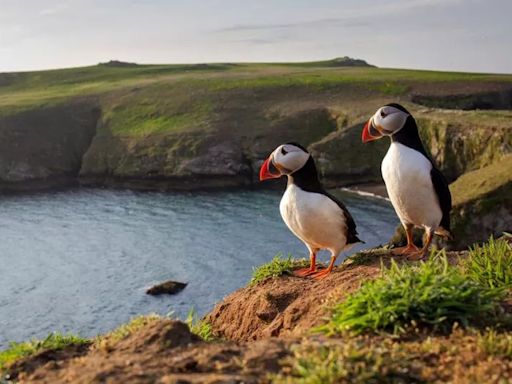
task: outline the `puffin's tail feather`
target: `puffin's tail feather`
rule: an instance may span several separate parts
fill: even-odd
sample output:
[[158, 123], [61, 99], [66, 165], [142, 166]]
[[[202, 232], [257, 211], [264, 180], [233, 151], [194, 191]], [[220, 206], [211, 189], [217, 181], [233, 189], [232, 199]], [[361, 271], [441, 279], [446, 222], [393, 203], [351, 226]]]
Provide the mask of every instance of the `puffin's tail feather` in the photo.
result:
[[360, 243], [365, 244], [365, 241], [362, 240], [358, 238], [357, 234], [352, 235], [354, 236], [350, 236], [347, 242], [347, 244], [353, 244]]

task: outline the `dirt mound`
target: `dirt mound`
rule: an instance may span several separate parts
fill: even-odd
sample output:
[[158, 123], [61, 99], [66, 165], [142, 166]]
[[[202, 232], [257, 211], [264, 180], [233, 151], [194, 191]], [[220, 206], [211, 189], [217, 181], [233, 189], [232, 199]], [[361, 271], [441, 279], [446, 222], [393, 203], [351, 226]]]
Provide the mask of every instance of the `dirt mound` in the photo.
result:
[[288, 354], [287, 343], [274, 339], [238, 345], [232, 342], [216, 343], [204, 343], [196, 336], [190, 333], [186, 324], [176, 321], [160, 319], [149, 324], [108, 348], [103, 348], [97, 345], [92, 346], [84, 353], [65, 356], [68, 358], [51, 358], [45, 361], [39, 355], [20, 361], [21, 368], [31, 366], [31, 370], [23, 369], [17, 378], [20, 382], [27, 383], [175, 383], [198, 383], [239, 382], [250, 383], [261, 382], [262, 372], [278, 372], [278, 361]]
[[380, 256], [374, 256], [363, 265], [345, 264], [341, 267], [335, 268], [329, 276], [322, 280], [307, 279], [293, 276], [283, 276], [278, 279], [270, 278], [256, 285], [243, 288], [233, 293], [220, 302], [208, 316], [207, 320], [212, 324], [213, 332], [222, 338], [235, 341], [244, 341], [257, 340], [272, 337], [291, 337], [300, 336], [306, 331], [323, 322], [327, 313], [326, 304], [333, 303], [340, 300], [347, 294], [357, 289], [362, 282], [377, 276], [380, 271]]
[[[86, 344], [84, 345], [71, 345], [65, 348], [57, 350], [54, 349], [44, 350], [28, 358], [17, 361], [9, 367], [8, 380], [12, 380], [15, 381], [21, 377], [25, 377], [31, 374], [40, 367], [44, 365], [50, 368], [59, 364], [61, 364], [65, 361], [84, 355], [88, 352], [90, 345]], [[2, 383], [0, 376], [0, 382]]]

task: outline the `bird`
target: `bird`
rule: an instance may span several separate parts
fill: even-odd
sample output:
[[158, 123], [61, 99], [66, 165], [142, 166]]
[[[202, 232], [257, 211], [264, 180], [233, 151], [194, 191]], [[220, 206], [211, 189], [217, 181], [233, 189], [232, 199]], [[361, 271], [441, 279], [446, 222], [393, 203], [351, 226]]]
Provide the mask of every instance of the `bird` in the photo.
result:
[[[309, 251], [310, 267], [301, 269], [294, 272], [296, 276], [320, 279], [326, 277], [333, 269], [336, 259], [342, 251], [350, 249], [355, 243], [361, 242], [357, 234], [355, 221], [343, 203], [326, 191], [320, 183], [315, 163], [312, 156], [304, 147], [297, 143], [291, 142], [279, 145], [261, 165], [259, 177], [260, 181], [287, 176], [287, 186], [280, 202], [280, 213], [283, 220], [292, 233], [304, 243]], [[317, 253], [323, 249], [328, 250], [331, 254], [330, 263], [326, 269], [317, 270], [316, 261]]]
[[[448, 184], [444, 176], [435, 165], [423, 146], [414, 117], [401, 104], [391, 103], [380, 107], [364, 126], [362, 133], [362, 142], [366, 143], [386, 136], [390, 137], [391, 143], [387, 153], [382, 161], [381, 170], [389, 198], [406, 233], [407, 245], [393, 250], [394, 255], [404, 255], [408, 258], [414, 260], [424, 258], [435, 234], [449, 239], [453, 238], [450, 228], [450, 213], [452, 205], [452, 200]], [[424, 228], [425, 236], [421, 250], [414, 244], [412, 232], [414, 227]]]

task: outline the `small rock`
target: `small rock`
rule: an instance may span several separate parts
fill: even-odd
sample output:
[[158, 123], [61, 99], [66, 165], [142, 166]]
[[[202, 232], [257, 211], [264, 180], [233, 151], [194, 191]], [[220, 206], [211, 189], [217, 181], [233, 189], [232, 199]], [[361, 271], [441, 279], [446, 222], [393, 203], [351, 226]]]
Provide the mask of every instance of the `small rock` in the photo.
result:
[[187, 285], [187, 283], [176, 282], [171, 280], [155, 285], [151, 287], [146, 290], [146, 294], [152, 295], [171, 294], [175, 294], [183, 290]]

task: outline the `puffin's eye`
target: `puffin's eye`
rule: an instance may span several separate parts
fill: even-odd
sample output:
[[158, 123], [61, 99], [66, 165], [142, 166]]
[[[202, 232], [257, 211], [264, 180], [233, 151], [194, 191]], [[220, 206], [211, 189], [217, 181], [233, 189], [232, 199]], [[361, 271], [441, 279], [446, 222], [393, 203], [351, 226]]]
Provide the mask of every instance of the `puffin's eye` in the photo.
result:
[[286, 148], [282, 147], [281, 150], [282, 155], [286, 155], [288, 152], [284, 149]]
[[388, 114], [383, 111], [385, 110], [381, 110], [380, 114], [382, 118], [385, 118]]

